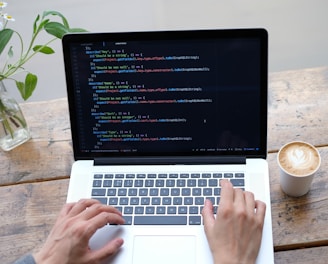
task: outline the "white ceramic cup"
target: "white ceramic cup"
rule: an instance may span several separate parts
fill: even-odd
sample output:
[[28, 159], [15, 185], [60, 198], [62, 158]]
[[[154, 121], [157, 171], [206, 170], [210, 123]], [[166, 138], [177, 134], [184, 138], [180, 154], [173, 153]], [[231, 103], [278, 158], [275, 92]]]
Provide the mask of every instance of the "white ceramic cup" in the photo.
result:
[[280, 184], [282, 189], [286, 194], [290, 196], [297, 197], [304, 195], [309, 191], [315, 174], [319, 168], [321, 163], [320, 155], [317, 149], [312, 145], [306, 142], [300, 141], [293, 141], [282, 146], [279, 151], [277, 156], [277, 160], [280, 170]]

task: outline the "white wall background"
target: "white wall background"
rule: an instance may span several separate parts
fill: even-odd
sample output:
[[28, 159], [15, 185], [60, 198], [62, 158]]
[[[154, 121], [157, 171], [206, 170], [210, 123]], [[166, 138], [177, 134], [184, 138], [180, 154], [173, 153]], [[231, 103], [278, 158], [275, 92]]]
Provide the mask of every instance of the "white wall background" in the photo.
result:
[[[328, 65], [328, 0], [322, 0], [217, 0], [88, 0], [68, 0], [64, 1], [38, 0], [7, 0], [8, 4], [6, 11], [17, 20], [9, 25], [23, 34], [24, 39], [29, 40], [31, 35], [33, 22], [37, 14], [47, 10], [54, 10], [62, 12], [68, 19], [72, 27], [83, 27], [92, 32], [107, 31], [129, 31], [173, 29], [231, 28], [244, 27], [265, 27], [269, 33], [269, 71], [271, 72]], [[28, 70], [38, 75], [39, 80], [37, 89], [29, 101], [47, 100], [66, 96], [66, 90], [61, 45], [60, 40], [51, 45], [57, 52], [53, 55], [37, 55], [27, 66]], [[11, 84], [6, 85], [20, 102], [15, 86]]]

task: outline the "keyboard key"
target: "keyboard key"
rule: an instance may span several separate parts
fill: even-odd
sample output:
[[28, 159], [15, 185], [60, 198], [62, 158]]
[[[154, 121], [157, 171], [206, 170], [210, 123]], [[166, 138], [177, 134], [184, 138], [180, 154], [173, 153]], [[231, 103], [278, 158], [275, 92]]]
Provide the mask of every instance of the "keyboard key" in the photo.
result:
[[133, 207], [129, 206], [130, 207], [124, 207], [124, 211], [123, 209], [124, 213], [125, 214], [133, 214]]
[[158, 206], [157, 208], [156, 206], [156, 214], [165, 214], [166, 212], [166, 207], [162, 206]]
[[139, 205], [139, 199], [140, 201], [139, 197], [133, 197], [131, 198], [130, 199], [130, 205]]
[[159, 189], [157, 188], [151, 188], [149, 192], [150, 196], [158, 196], [159, 192]]
[[244, 173], [236, 173], [235, 176], [235, 178], [244, 178]]
[[101, 189], [95, 188], [97, 189], [92, 189], [92, 194], [90, 195], [95, 196], [105, 196], [106, 192], [106, 189]]
[[148, 189], [144, 188], [140, 189], [139, 190], [139, 196], [148, 196]]
[[189, 225], [201, 225], [201, 216], [190, 216], [189, 219]]
[[163, 197], [162, 200], [162, 205], [171, 205], [172, 199], [171, 197]]
[[218, 180], [216, 179], [210, 179], [208, 183], [208, 186], [211, 187], [217, 187], [218, 185]]
[[182, 179], [178, 180], [177, 181], [177, 187], [185, 187], [186, 185], [186, 180]]
[[195, 205], [204, 205], [204, 197], [195, 197]]
[[116, 189], [108, 189], [107, 194], [107, 196], [116, 196]]
[[220, 196], [221, 194], [221, 188], [214, 188], [214, 195], [216, 196]]
[[107, 200], [107, 198], [99, 197], [93, 197], [91, 198], [97, 200], [101, 203], [107, 205], [108, 198]]
[[134, 187], [143, 187], [144, 181], [142, 180], [136, 180], [134, 183]]
[[102, 180], [94, 180], [93, 183], [93, 187], [101, 187], [102, 185]]
[[233, 173], [224, 173], [224, 178], [233, 178]]
[[196, 187], [196, 180], [194, 179], [190, 179], [188, 180], [187, 181], [187, 186], [190, 187]]
[[119, 204], [122, 205], [128, 205], [129, 199], [130, 198], [125, 197], [121, 197], [119, 200]]
[[180, 189], [178, 188], [172, 188], [171, 191], [171, 196], [179, 196], [180, 194]]
[[110, 198], [109, 201], [109, 205], [118, 205], [118, 198], [114, 197], [112, 198]]
[[144, 198], [141, 198], [141, 205], [149, 205], [150, 203], [150, 198], [148, 197]]
[[94, 179], [102, 179], [103, 178], [103, 174], [94, 174]]
[[203, 196], [211, 196], [212, 194], [212, 188], [204, 188], [203, 191]]
[[138, 190], [139, 189], [134, 188], [130, 188], [128, 191], [128, 196], [137, 196]]
[[206, 187], [207, 185], [207, 180], [203, 179], [199, 179], [198, 182], [198, 187]]
[[174, 206], [169, 206], [167, 209], [167, 213], [170, 214], [176, 214], [177, 210], [178, 209]]
[[164, 182], [165, 184], [164, 180], [156, 180], [155, 185], [157, 187], [164, 187]]
[[182, 205], [182, 198], [180, 197], [174, 197], [173, 200], [173, 205]]
[[154, 205], [160, 205], [161, 201], [161, 198], [157, 197], [153, 197], [151, 201], [151, 204]]
[[189, 207], [189, 214], [198, 214], [198, 207], [196, 206], [193, 206]]
[[192, 205], [193, 203], [193, 197], [185, 197], [184, 200], [184, 205]]
[[123, 217], [125, 221], [124, 225], [132, 225], [132, 216], [129, 216], [123, 215]]
[[154, 214], [155, 212], [155, 207], [151, 206], [147, 207], [146, 208], [146, 214]]
[[134, 182], [133, 180], [124, 180], [124, 187], [132, 187]]
[[146, 180], [145, 183], [145, 187], [153, 187], [154, 185], [154, 180]]
[[118, 189], [118, 193], [117, 191], [118, 196], [126, 196], [127, 192], [127, 189], [123, 188]]
[[187, 223], [187, 217], [185, 216], [135, 216], [134, 220], [134, 224], [137, 225], [186, 225]]
[[144, 212], [144, 207], [136, 207], [135, 210], [135, 214], [143, 214]]
[[112, 180], [104, 180], [103, 185], [103, 187], [112, 187]]
[[191, 189], [189, 188], [182, 188], [182, 196], [190, 196], [191, 194]]
[[170, 192], [170, 189], [168, 188], [161, 188], [160, 191], [160, 196], [168, 196]]
[[166, 187], [175, 187], [175, 185], [176, 181], [174, 180], [169, 179], [167, 180], [166, 181]]
[[189, 178], [189, 174], [187, 173], [181, 173], [180, 176], [180, 178]]
[[178, 214], [187, 214], [188, 210], [187, 206], [179, 206], [178, 209]]
[[244, 179], [231, 179], [230, 181], [233, 185], [234, 186], [238, 187], [246, 185], [245, 184]]
[[123, 183], [123, 180], [114, 180], [114, 187], [122, 187]]
[[202, 193], [201, 188], [193, 188], [192, 191], [192, 195], [195, 196], [200, 196]]

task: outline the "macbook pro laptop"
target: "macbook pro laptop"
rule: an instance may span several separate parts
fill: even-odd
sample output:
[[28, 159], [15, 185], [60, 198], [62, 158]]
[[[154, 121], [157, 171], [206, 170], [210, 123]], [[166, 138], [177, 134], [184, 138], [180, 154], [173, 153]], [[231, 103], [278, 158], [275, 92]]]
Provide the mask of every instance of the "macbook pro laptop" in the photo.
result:
[[179, 264], [183, 263], [196, 264], [212, 263], [212, 258], [204, 231], [201, 213], [205, 199], [211, 199], [216, 212], [220, 199], [220, 179], [229, 179], [235, 187], [254, 192], [255, 198], [266, 202], [267, 208], [262, 241], [257, 263], [274, 264], [268, 165], [266, 160], [267, 150], [267, 111], [268, 37], [265, 29], [232, 29], [228, 30], [192, 30], [176, 31], [68, 34], [63, 39], [63, 47], [73, 147], [75, 161], [72, 168], [67, 201], [72, 202], [84, 198], [93, 198], [118, 208], [125, 218], [125, 225], [108, 225], [97, 231], [90, 241], [90, 248], [99, 248], [115, 236], [124, 238], [124, 245], [116, 255], [105, 263], [142, 264]]

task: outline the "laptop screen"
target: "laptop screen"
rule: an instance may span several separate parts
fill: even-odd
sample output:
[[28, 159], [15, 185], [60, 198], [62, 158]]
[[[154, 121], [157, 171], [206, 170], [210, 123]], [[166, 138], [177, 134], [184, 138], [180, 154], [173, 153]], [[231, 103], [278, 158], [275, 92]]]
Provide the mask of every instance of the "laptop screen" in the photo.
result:
[[163, 31], [157, 32], [111, 33], [91, 33], [66, 35], [63, 39], [63, 46], [74, 153], [76, 159], [99, 157], [177, 156], [238, 155], [260, 157], [266, 156], [267, 117], [267, 32], [262, 29], [239, 29], [234, 30]]

